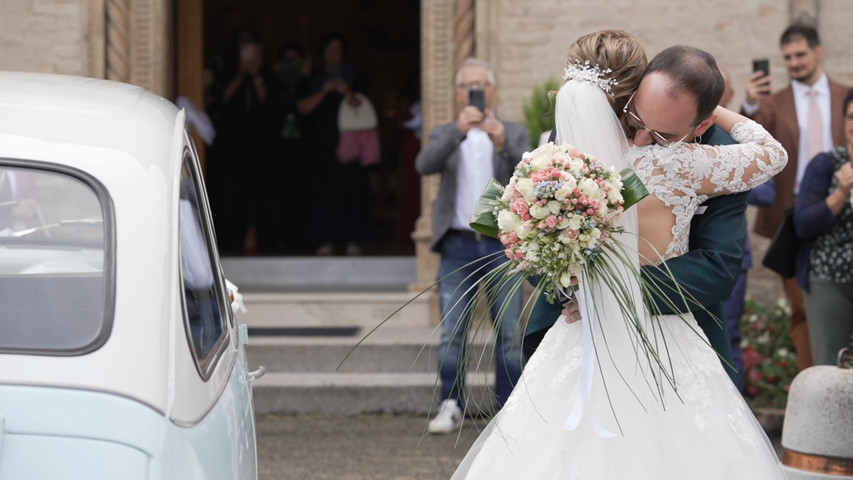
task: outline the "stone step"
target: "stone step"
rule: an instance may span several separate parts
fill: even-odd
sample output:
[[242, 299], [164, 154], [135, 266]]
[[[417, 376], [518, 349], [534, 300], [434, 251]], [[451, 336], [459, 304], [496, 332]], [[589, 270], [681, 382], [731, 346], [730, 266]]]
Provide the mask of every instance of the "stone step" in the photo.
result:
[[[255, 410], [257, 414], [319, 414], [352, 415], [371, 413], [412, 414], [426, 415], [436, 413], [439, 386], [435, 375], [428, 373], [314, 373], [310, 374], [296, 373], [268, 373], [253, 384]], [[493, 384], [493, 374], [476, 373], [467, 375], [468, 389], [466, 413], [471, 414], [488, 414], [494, 411], [493, 395], [487, 385]]]
[[430, 296], [405, 292], [354, 292], [350, 291], [328, 292], [246, 292], [240, 287], [247, 312], [240, 314], [240, 322], [252, 327], [319, 326], [354, 326], [371, 329], [377, 326], [384, 321], [389, 325], [397, 326], [428, 327], [437, 323], [437, 318], [433, 318]]
[[[249, 365], [263, 365], [268, 372], [297, 373], [326, 372], [375, 373], [412, 373], [437, 372], [438, 350], [441, 332], [438, 328], [420, 327], [384, 327], [368, 335], [369, 330], [359, 330], [355, 335], [338, 337], [264, 336], [254, 336], [250, 327], [250, 341], [246, 348]], [[470, 371], [489, 371], [493, 368], [492, 331], [484, 331], [470, 339], [468, 354]]]
[[221, 261], [226, 277], [244, 292], [406, 292], [416, 280], [416, 258], [412, 256], [399, 257], [223, 257]]

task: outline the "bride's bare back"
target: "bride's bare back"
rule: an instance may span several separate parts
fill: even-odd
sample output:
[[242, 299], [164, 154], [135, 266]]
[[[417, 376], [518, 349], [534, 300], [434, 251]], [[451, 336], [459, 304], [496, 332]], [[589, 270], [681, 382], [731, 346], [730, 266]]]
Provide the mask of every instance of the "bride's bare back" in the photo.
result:
[[760, 185], [782, 170], [787, 161], [787, 154], [780, 144], [757, 123], [750, 121], [735, 124], [730, 134], [739, 144], [722, 146], [712, 146], [681, 142], [668, 146], [631, 147], [627, 155], [636, 159], [633, 166], [651, 194], [638, 204], [639, 230], [640, 239], [638, 247], [642, 264], [653, 264], [686, 253], [688, 249], [690, 221], [701, 203], [713, 196], [746, 191]]

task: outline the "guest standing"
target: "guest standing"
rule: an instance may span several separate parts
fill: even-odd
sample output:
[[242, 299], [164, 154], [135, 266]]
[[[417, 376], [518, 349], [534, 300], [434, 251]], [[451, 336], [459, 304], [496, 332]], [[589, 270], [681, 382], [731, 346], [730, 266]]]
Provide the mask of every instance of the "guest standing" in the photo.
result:
[[298, 111], [307, 117], [310, 131], [308, 169], [311, 173], [310, 177], [299, 181], [307, 181], [307, 197], [304, 204], [311, 205], [312, 213], [308, 214], [308, 237], [317, 247], [316, 254], [323, 256], [333, 255], [337, 244], [344, 244], [347, 255], [361, 255], [361, 243], [369, 239], [371, 210], [370, 205], [369, 171], [357, 161], [344, 164], [339, 160], [337, 151], [340, 135], [338, 124], [338, 114], [342, 101], [346, 100], [351, 106], [358, 106], [361, 102], [356, 93], [366, 94], [366, 84], [362, 76], [347, 62], [348, 44], [344, 37], [336, 33], [329, 33], [320, 41], [321, 68], [311, 78], [303, 88], [297, 104]]
[[853, 328], [853, 208], [851, 204], [851, 189], [853, 185], [853, 167], [850, 153], [853, 148], [853, 90], [843, 100], [844, 113], [843, 127], [847, 142], [817, 156], [807, 165], [800, 187], [795, 209], [795, 223], [797, 232], [807, 243], [797, 254], [797, 281], [803, 289], [814, 364], [835, 366], [839, 349], [850, 345]]
[[[472, 313], [469, 306], [474, 295], [472, 288], [486, 275], [506, 260], [501, 242], [478, 234], [469, 225], [477, 200], [492, 177], [504, 185], [508, 183], [515, 166], [531, 145], [524, 126], [499, 119], [493, 110], [498, 86], [490, 65], [478, 59], [468, 59], [456, 74], [455, 96], [457, 113], [456, 121], [434, 127], [427, 144], [416, 158], [416, 169], [423, 175], [441, 173], [441, 184], [433, 207], [432, 250], [440, 253], [439, 288], [443, 330], [438, 357], [441, 386], [441, 403], [437, 415], [428, 425], [429, 433], [448, 433], [460, 429], [464, 405], [467, 341]], [[522, 370], [521, 333], [518, 323], [522, 308], [521, 291], [509, 292], [508, 288], [488, 289], [491, 294], [489, 303], [497, 332], [494, 351], [497, 359], [495, 387], [498, 408], [509, 396]], [[469, 92], [473, 89], [484, 90], [485, 110], [469, 104]], [[485, 255], [499, 254], [488, 261], [481, 260]]]
[[[770, 95], [770, 78], [759, 72], [753, 74], [747, 83], [743, 112], [761, 124], [783, 145], [789, 156], [788, 164], [775, 178], [777, 197], [773, 205], [759, 209], [753, 231], [764, 237], [772, 237], [783, 220], [785, 209], [793, 207], [808, 159], [845, 141], [841, 126], [841, 100], [850, 88], [830, 80], [824, 72], [821, 65], [824, 51], [816, 30], [810, 26], [795, 24], [785, 29], [780, 39], [780, 49], [791, 80], [787, 87]], [[782, 283], [792, 310], [791, 334], [798, 358], [799, 368], [803, 369], [813, 364], [802, 291], [794, 278], [782, 278]]]

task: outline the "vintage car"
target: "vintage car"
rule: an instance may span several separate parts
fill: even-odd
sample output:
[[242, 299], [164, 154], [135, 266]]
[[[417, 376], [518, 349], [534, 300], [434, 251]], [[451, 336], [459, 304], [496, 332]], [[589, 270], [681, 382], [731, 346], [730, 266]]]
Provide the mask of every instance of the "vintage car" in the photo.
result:
[[139, 87], [97, 79], [41, 74], [0, 72], [0, 480], [67, 479], [257, 479], [256, 437], [251, 382], [264, 371], [248, 372], [244, 350], [245, 328], [235, 323], [236, 289], [227, 287], [214, 241], [213, 227], [198, 157], [187, 127], [185, 113], [170, 102]]

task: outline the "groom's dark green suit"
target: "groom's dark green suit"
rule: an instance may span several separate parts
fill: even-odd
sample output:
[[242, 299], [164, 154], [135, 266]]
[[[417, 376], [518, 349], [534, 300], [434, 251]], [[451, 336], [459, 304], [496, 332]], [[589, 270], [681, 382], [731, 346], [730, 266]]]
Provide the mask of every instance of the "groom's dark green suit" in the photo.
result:
[[[730, 377], [735, 380], [729, 336], [726, 327], [722, 302], [729, 296], [741, 271], [746, 231], [747, 192], [714, 197], [702, 204], [703, 212], [694, 215], [691, 225], [688, 253], [665, 261], [669, 274], [654, 267], [642, 266], [642, 276], [658, 284], [669, 299], [670, 304], [660, 300], [656, 300], [656, 308], [663, 314], [668, 314], [691, 311], [713, 347], [723, 359], [723, 363]], [[525, 357], [529, 358], [544, 334], [555, 323], [563, 308], [557, 303], [551, 304], [541, 294], [536, 302], [525, 330], [524, 349]], [[702, 136], [702, 143], [713, 145], [734, 144], [734, 140], [717, 126], [713, 126]], [[680, 288], [687, 291], [695, 301], [684, 302], [675, 287], [676, 281]]]

